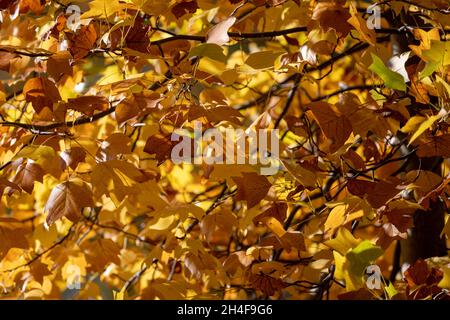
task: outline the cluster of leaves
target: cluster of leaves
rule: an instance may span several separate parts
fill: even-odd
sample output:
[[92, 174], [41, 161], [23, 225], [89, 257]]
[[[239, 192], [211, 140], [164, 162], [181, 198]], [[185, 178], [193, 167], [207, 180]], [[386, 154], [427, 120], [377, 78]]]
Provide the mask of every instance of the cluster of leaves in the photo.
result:
[[[366, 25], [368, 1], [260, 0], [0, 0], [0, 135], [0, 296], [11, 298], [181, 299], [204, 298], [246, 299], [377, 298], [443, 298], [450, 287], [449, 260], [417, 261], [395, 283], [383, 280], [380, 290], [367, 289], [365, 269], [376, 262], [386, 279], [390, 276], [394, 243], [407, 238], [416, 210], [427, 211], [437, 200], [446, 206], [450, 164], [450, 137], [447, 119], [450, 102], [450, 13], [447, 0], [396, 0], [380, 2], [381, 28], [371, 29]], [[169, 135], [178, 128], [193, 130], [193, 121], [202, 121], [203, 128], [280, 129], [280, 154], [277, 174], [261, 176], [259, 165], [215, 164], [175, 164], [169, 159], [174, 144]], [[450, 238], [450, 218], [440, 236]], [[419, 165], [431, 159], [439, 159], [435, 167]], [[69, 9], [74, 5], [80, 7], [80, 16]]]

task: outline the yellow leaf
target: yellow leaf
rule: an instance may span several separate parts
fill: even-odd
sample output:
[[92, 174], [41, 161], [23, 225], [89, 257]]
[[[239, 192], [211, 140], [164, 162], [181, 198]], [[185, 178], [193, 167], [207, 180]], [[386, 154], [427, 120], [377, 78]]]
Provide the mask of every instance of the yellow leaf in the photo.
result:
[[389, 298], [390, 299], [391, 299], [398, 293], [394, 286], [392, 282], [390, 282], [389, 285], [384, 288], [384, 289], [386, 292]]
[[336, 229], [344, 224], [346, 219], [345, 220], [345, 215], [348, 208], [348, 206], [346, 205], [338, 205], [331, 210], [324, 225], [325, 232]]
[[114, 291], [113, 289], [113, 296], [114, 300], [124, 300], [124, 291], [123, 289], [120, 291]]
[[150, 224], [149, 229], [154, 230], [162, 231], [163, 230], [168, 230], [168, 229], [173, 227], [176, 222], [176, 217], [172, 215], [170, 216], [164, 217], [160, 217], [154, 224]]
[[359, 244], [360, 240], [356, 239], [348, 229], [344, 228], [340, 228], [336, 237], [335, 238], [324, 242], [324, 244], [340, 253], [341, 255], [345, 256], [348, 251]]
[[283, 226], [276, 218], [272, 217], [266, 217], [261, 220], [266, 224], [266, 225], [274, 234], [280, 238], [284, 236], [286, 233], [286, 231]]
[[275, 60], [281, 55], [281, 52], [273, 53], [275, 52], [269, 51], [260, 51], [262, 52], [257, 52], [253, 53], [247, 58], [246, 63], [248, 65], [254, 69], [264, 69], [273, 67], [274, 65]]
[[421, 116], [414, 116], [410, 118], [409, 118], [407, 122], [401, 129], [402, 132], [407, 133], [414, 131], [419, 127], [421, 123], [425, 121], [426, 118]]
[[432, 126], [434, 122], [441, 118], [441, 115], [437, 114], [439, 115], [436, 115], [429, 117], [426, 121], [422, 122], [416, 131], [410, 139], [409, 144], [407, 145], [409, 145], [414, 141], [428, 129]]
[[438, 286], [442, 288], [449, 289], [450, 289], [450, 268], [448, 267], [444, 267], [443, 269], [444, 275], [443, 279], [439, 282]]
[[94, 17], [101, 18], [109, 18], [114, 15], [118, 15], [122, 10], [124, 8], [124, 4], [120, 4], [118, 0], [94, 0], [89, 3], [90, 9], [81, 15], [81, 19], [85, 19]]
[[374, 46], [376, 45], [376, 35], [374, 30], [367, 27], [367, 22], [361, 17], [353, 3], [350, 3], [350, 7], [349, 5], [350, 10], [351, 18], [346, 21], [353, 26], [359, 33], [360, 37], [365, 41]]

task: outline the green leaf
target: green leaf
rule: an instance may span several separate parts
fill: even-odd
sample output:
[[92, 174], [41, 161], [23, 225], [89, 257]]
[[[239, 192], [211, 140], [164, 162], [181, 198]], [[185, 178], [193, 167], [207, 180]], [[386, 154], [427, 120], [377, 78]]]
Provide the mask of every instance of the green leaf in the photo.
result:
[[347, 253], [346, 257], [350, 264], [349, 269], [350, 273], [356, 276], [362, 276], [366, 267], [368, 266], [380, 256], [383, 254], [383, 250], [380, 247], [373, 245], [370, 241], [366, 240], [359, 244], [349, 252]]
[[393, 71], [387, 67], [379, 57], [372, 53], [372, 57], [373, 61], [369, 68], [369, 69], [375, 73], [383, 80], [386, 87], [402, 91], [406, 91], [406, 84], [404, 80], [403, 76], [398, 73]]
[[423, 52], [423, 57], [427, 62], [424, 68], [420, 73], [420, 80], [430, 75], [440, 67], [443, 67], [450, 64], [450, 42], [435, 41], [431, 41], [430, 49]]
[[214, 60], [222, 62], [226, 62], [227, 59], [223, 52], [223, 48], [216, 44], [212, 43], [202, 43], [191, 49], [188, 57], [198, 56], [201, 57], [207, 57]]

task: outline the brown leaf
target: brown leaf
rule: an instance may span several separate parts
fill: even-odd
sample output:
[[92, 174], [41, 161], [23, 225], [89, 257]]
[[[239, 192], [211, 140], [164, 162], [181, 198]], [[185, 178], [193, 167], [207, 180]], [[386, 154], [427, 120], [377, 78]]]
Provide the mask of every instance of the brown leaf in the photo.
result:
[[61, 158], [65, 161], [66, 165], [75, 170], [78, 164], [85, 161], [86, 153], [83, 148], [79, 147], [71, 147], [71, 148], [61, 153]]
[[181, 18], [183, 16], [188, 13], [195, 13], [196, 10], [199, 9], [197, 2], [198, 1], [186, 1], [182, 0], [182, 1], [171, 8], [171, 11], [177, 19]]
[[119, 257], [120, 251], [120, 247], [116, 243], [109, 239], [100, 238], [94, 241], [86, 241], [81, 245], [81, 249], [82, 249], [86, 257], [86, 261], [90, 264], [89, 269], [95, 272], [103, 272], [105, 268], [111, 263], [118, 265], [120, 265], [120, 261]]
[[422, 158], [427, 157], [432, 157], [441, 156], [445, 158], [450, 158], [450, 134], [446, 134], [438, 136], [429, 136], [422, 140], [418, 146], [417, 155]]
[[200, 223], [200, 228], [202, 233], [205, 237], [207, 242], [211, 244], [222, 245], [227, 245], [229, 242], [233, 227], [236, 225], [237, 219], [231, 211], [227, 210], [221, 210], [216, 212], [211, 213], [205, 216]]
[[367, 197], [368, 202], [375, 208], [379, 208], [385, 204], [389, 200], [393, 197], [400, 191], [395, 187], [398, 186], [394, 183], [383, 181], [377, 182], [373, 182], [365, 180], [353, 179], [349, 179], [347, 184], [347, 188], [349, 192], [361, 198]]
[[24, 225], [15, 219], [9, 218], [0, 218], [0, 262], [5, 254], [7, 254], [9, 249], [14, 248], [28, 248], [29, 244], [26, 238], [26, 235], [28, 232]]
[[18, 57], [18, 55], [14, 53], [6, 52], [0, 52], [0, 70], [7, 72], [10, 72], [10, 65], [11, 61], [17, 57]]
[[265, 176], [258, 175], [257, 173], [251, 172], [243, 172], [242, 175], [244, 177], [232, 177], [238, 187], [236, 198], [237, 201], [243, 200], [247, 201], [248, 209], [258, 204], [267, 194], [272, 185]]
[[104, 111], [108, 109], [109, 104], [108, 100], [104, 97], [98, 96], [81, 96], [76, 98], [68, 99], [68, 103], [67, 108], [75, 110], [81, 112], [89, 117], [93, 116], [96, 110], [100, 111]]
[[429, 269], [427, 262], [421, 259], [419, 259], [405, 271], [404, 275], [407, 282], [407, 288], [406, 293], [409, 299], [424, 299], [428, 297], [432, 297], [442, 292], [442, 289], [436, 285], [442, 280], [443, 276], [443, 272], [440, 270], [433, 267]]
[[30, 272], [34, 279], [38, 282], [42, 284], [43, 282], [44, 276], [50, 275], [53, 273], [48, 269], [48, 265], [41, 262], [42, 261], [37, 260], [32, 263], [30, 267]]
[[253, 218], [253, 222], [256, 226], [259, 223], [263, 223], [264, 218], [268, 217], [272, 217], [276, 219], [281, 223], [283, 223], [286, 218], [287, 208], [287, 204], [283, 202], [278, 202], [280, 203], [274, 203], [266, 210], [261, 214]]
[[324, 32], [328, 32], [330, 29], [334, 29], [341, 36], [345, 37], [350, 31], [352, 27], [347, 21], [351, 16], [348, 9], [343, 7], [340, 3], [332, 1], [333, 2], [322, 2], [318, 3], [314, 9], [312, 19], [318, 21], [321, 28]]
[[144, 148], [144, 152], [148, 153], [152, 155], [155, 154], [156, 159], [159, 165], [160, 164], [171, 157], [171, 152], [173, 148], [178, 142], [176, 141], [171, 141], [171, 135], [165, 135], [158, 133], [157, 134], [150, 136], [147, 141]]
[[19, 0], [0, 0], [0, 10], [2, 10], [7, 9], [18, 1]]
[[121, 127], [125, 122], [132, 124], [138, 120], [134, 120], [139, 116], [142, 116], [154, 111], [158, 110], [160, 103], [162, 99], [159, 95], [152, 93], [145, 93], [141, 94], [135, 94], [129, 98], [123, 101], [116, 107], [115, 111], [115, 115], [116, 119]]
[[390, 223], [384, 223], [378, 234], [378, 238], [376, 242], [376, 245], [380, 247], [384, 250], [386, 250], [392, 242], [392, 241], [397, 240], [406, 239], [407, 235], [408, 234], [400, 232], [394, 224]]
[[60, 184], [53, 189], [45, 206], [45, 211], [49, 211], [46, 219], [47, 225], [52, 225], [56, 220], [60, 219], [64, 216], [73, 222], [77, 222], [80, 217], [82, 208], [87, 207], [91, 207], [94, 205], [92, 192], [88, 185], [79, 179], [73, 179]]
[[357, 196], [361, 198], [363, 198], [365, 194], [367, 194], [371, 193], [374, 189], [376, 185], [376, 183], [371, 181], [355, 179], [348, 179], [347, 184], [347, 190], [352, 194]]
[[325, 136], [331, 143], [330, 148], [330, 152], [334, 152], [338, 150], [346, 141], [350, 135], [352, 131], [351, 123], [345, 116], [338, 113], [337, 110], [332, 108], [331, 105], [325, 102], [315, 102], [308, 105], [308, 106], [314, 117], [317, 121]]
[[9, 180], [4, 177], [0, 177], [0, 197], [2, 196], [5, 189], [9, 189], [8, 195], [9, 194], [13, 194], [11, 193], [15, 190], [20, 191], [20, 187], [14, 183], [10, 182]]
[[38, 164], [22, 159], [15, 163], [18, 167], [15, 175], [11, 181], [19, 186], [25, 191], [30, 194], [32, 193], [34, 186], [34, 182], [37, 181], [42, 183], [43, 181], [44, 172], [42, 168]]
[[407, 281], [409, 286], [411, 287], [423, 284], [425, 284], [429, 275], [429, 271], [427, 263], [423, 260], [419, 259], [411, 266], [405, 271], [405, 277]]
[[198, 279], [200, 279], [204, 273], [208, 270], [216, 270], [216, 264], [213, 258], [210, 254], [199, 251], [196, 255], [190, 252], [185, 255], [184, 262], [185, 270], [189, 272], [193, 276]]
[[20, 0], [20, 13], [26, 13], [29, 11], [33, 12], [34, 14], [39, 15], [44, 11], [45, 5], [46, 2], [42, 0]]
[[25, 84], [23, 89], [23, 93], [25, 96], [27, 102], [31, 102], [35, 111], [39, 113], [46, 107], [53, 111], [53, 104], [61, 100], [61, 97], [57, 88], [53, 82], [45, 78], [40, 77], [29, 79]]
[[138, 15], [134, 20], [133, 26], [129, 28], [124, 32], [121, 30], [117, 30], [121, 37], [123, 32], [126, 35], [125, 40], [126, 46], [131, 49], [141, 52], [148, 53], [148, 47], [150, 43], [149, 37], [147, 35], [150, 29], [150, 24], [146, 22], [145, 18]]
[[440, 184], [436, 186], [431, 190], [423, 196], [419, 198], [418, 203], [426, 209], [429, 209], [430, 205], [430, 201], [436, 201], [438, 197], [442, 194], [447, 186], [450, 182], [450, 175], [447, 175], [447, 176]]
[[75, 60], [81, 59], [87, 56], [96, 43], [98, 35], [93, 23], [90, 23], [88, 26], [82, 25], [76, 34], [72, 33], [67, 34], [70, 44], [69, 50]]
[[365, 163], [363, 159], [357, 153], [351, 149], [350, 149], [345, 153], [344, 152], [343, 156], [346, 160], [350, 162], [351, 168], [359, 170], [361, 170], [365, 169]]
[[252, 274], [249, 279], [250, 282], [252, 287], [258, 290], [260, 290], [264, 292], [267, 296], [271, 296], [273, 295], [278, 291], [286, 287], [287, 285], [282, 280], [273, 278], [273, 277], [260, 273], [262, 274]]
[[247, 255], [245, 251], [236, 251], [229, 255], [225, 261], [223, 262], [223, 266], [226, 272], [230, 274], [235, 274], [239, 268], [246, 268], [250, 266], [254, 260], [254, 257], [251, 255]]
[[62, 75], [72, 75], [72, 68], [69, 61], [72, 57], [68, 51], [62, 51], [55, 54], [48, 58], [47, 63], [47, 70], [48, 74], [52, 77], [54, 81], [58, 81]]
[[115, 117], [119, 125], [122, 126], [125, 122], [138, 116], [140, 112], [140, 110], [138, 106], [132, 101], [125, 100], [118, 105], [115, 110]]
[[223, 121], [227, 121], [231, 123], [239, 124], [242, 122], [238, 119], [244, 116], [240, 112], [230, 107], [226, 106], [220, 106], [207, 109], [197, 105], [193, 105], [189, 107], [188, 117], [190, 121], [197, 119], [201, 117], [206, 117], [209, 121], [213, 123], [217, 123]]
[[100, 147], [97, 152], [96, 157], [98, 159], [101, 161], [106, 161], [116, 159], [118, 155], [127, 154], [131, 152], [131, 145], [132, 141], [131, 138], [124, 134], [120, 133], [114, 133], [101, 143]]

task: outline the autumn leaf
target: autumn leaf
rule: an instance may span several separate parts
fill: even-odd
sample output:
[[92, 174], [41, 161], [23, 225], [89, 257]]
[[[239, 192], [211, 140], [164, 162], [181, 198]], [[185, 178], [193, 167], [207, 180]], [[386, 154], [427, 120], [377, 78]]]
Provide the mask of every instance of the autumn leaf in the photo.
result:
[[68, 149], [61, 153], [61, 158], [65, 161], [66, 165], [75, 170], [77, 166], [80, 162], [84, 162], [86, 157], [86, 152], [83, 148], [75, 146]]
[[26, 161], [19, 161], [14, 164], [17, 165], [17, 170], [15, 175], [11, 182], [16, 184], [29, 194], [31, 194], [33, 190], [35, 181], [43, 183], [44, 170], [37, 164], [32, 162]]
[[180, 18], [189, 13], [193, 13], [199, 8], [196, 0], [193, 1], [183, 1], [177, 4], [171, 8], [171, 12], [175, 15], [176, 18]]
[[104, 97], [96, 96], [82, 96], [72, 99], [68, 99], [68, 103], [67, 108], [75, 110], [81, 112], [88, 116], [93, 116], [94, 112], [98, 110], [99, 111], [103, 111], [107, 109], [109, 105], [108, 101]]
[[236, 196], [236, 200], [243, 200], [247, 201], [248, 208], [250, 208], [258, 204], [267, 194], [271, 186], [271, 185], [267, 178], [263, 176], [259, 175], [255, 173], [248, 173], [244, 172], [241, 177], [232, 177], [238, 187], [238, 192]]
[[204, 217], [201, 222], [200, 225], [201, 230], [204, 235], [207, 242], [209, 243], [220, 244], [224, 245], [228, 244], [229, 238], [231, 234], [233, 226], [235, 226], [237, 221], [231, 212], [225, 211], [217, 211], [219, 212], [212, 213]]
[[367, 22], [361, 17], [356, 8], [352, 3], [349, 8], [350, 10], [351, 17], [346, 21], [350, 24], [358, 31], [360, 36], [367, 42], [371, 45], [374, 46], [376, 45], [376, 35], [374, 30], [367, 27]]
[[272, 217], [276, 219], [281, 223], [283, 223], [286, 218], [287, 210], [287, 205], [284, 203], [274, 203], [266, 210], [259, 215], [252, 219], [254, 224], [258, 224], [259, 222], [263, 222], [263, 219], [268, 217]]
[[89, 3], [89, 10], [85, 12], [81, 15], [81, 19], [85, 19], [94, 17], [98, 17], [109, 18], [113, 15], [118, 15], [125, 6], [117, 0], [94, 0]]
[[154, 154], [159, 164], [163, 162], [171, 157], [172, 148], [178, 143], [171, 140], [171, 136], [166, 136], [159, 134], [152, 135], [147, 141], [144, 147], [144, 151], [152, 155]]
[[11, 218], [0, 218], [0, 260], [7, 254], [9, 249], [14, 248], [28, 248], [28, 242], [26, 236], [27, 231], [24, 225], [15, 219]]
[[203, 57], [207, 57], [213, 60], [215, 60], [221, 62], [225, 62], [227, 59], [223, 52], [223, 49], [218, 45], [214, 43], [205, 43], [196, 46], [191, 49], [189, 53], [189, 57], [196, 57], [194, 56]]
[[69, 75], [69, 76], [73, 75], [73, 71], [71, 66], [70, 61], [72, 57], [68, 51], [62, 51], [55, 54], [48, 58], [47, 63], [47, 70], [48, 74], [52, 77], [54, 81], [58, 81], [64, 75]]
[[46, 107], [53, 111], [53, 104], [61, 100], [61, 97], [58, 90], [53, 82], [47, 79], [43, 78], [33, 78], [28, 80], [24, 86], [23, 90], [26, 100], [32, 104], [37, 113], [39, 113]]
[[92, 192], [87, 184], [78, 179], [73, 179], [58, 185], [53, 189], [46, 204], [45, 209], [48, 214], [46, 220], [47, 224], [51, 225], [56, 221], [64, 217], [65, 217], [74, 222], [78, 221], [81, 216], [81, 212], [84, 207], [92, 207], [94, 204], [92, 197]]
[[330, 152], [333, 152], [343, 145], [348, 138], [351, 132], [351, 123], [345, 116], [340, 114], [328, 104], [323, 102], [317, 102], [309, 105], [310, 111], [314, 117], [318, 122], [320, 127], [324, 134], [331, 142]]
[[74, 59], [81, 59], [87, 56], [89, 52], [94, 46], [96, 42], [98, 36], [93, 23], [87, 26], [81, 26], [77, 33], [67, 35], [70, 42], [69, 50]]
[[213, 1], [185, 0], [95, 0], [72, 2], [65, 0], [0, 0], [0, 282], [2, 299], [157, 300], [337, 300], [449, 300], [449, 238], [450, 128], [448, 117], [450, 98], [450, 54], [448, 0], [372, 1], [229, 0]]
[[264, 69], [268, 68], [273, 67], [275, 60], [280, 56], [280, 52], [264, 51], [260, 51], [262, 52], [257, 52], [250, 54], [245, 63], [254, 69]]
[[97, 241], [89, 241], [82, 244], [81, 248], [86, 255], [86, 260], [89, 264], [88, 268], [96, 272], [102, 272], [108, 264], [113, 263], [120, 264], [119, 253], [120, 255], [120, 249], [116, 243], [109, 239], [100, 239]]

